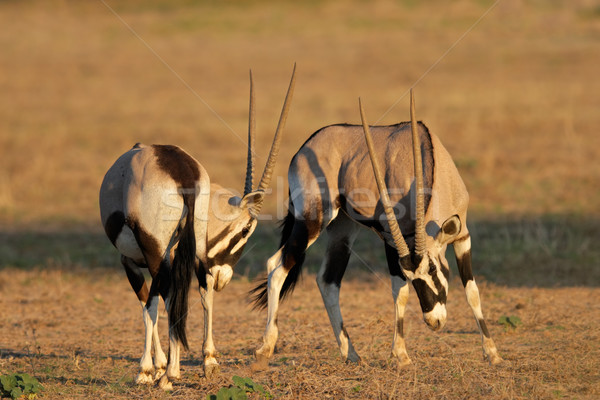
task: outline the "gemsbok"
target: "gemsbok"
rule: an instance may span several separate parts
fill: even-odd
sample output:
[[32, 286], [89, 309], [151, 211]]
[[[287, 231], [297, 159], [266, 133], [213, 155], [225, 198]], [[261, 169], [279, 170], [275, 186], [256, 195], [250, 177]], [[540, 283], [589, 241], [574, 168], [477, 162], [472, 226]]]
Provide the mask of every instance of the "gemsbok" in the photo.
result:
[[[213, 296], [228, 284], [233, 274], [233, 268], [241, 256], [244, 247], [255, 228], [278, 154], [282, 133], [288, 113], [295, 83], [295, 65], [277, 128], [263, 174], [257, 188], [253, 191], [255, 118], [253, 79], [250, 72], [250, 96], [247, 164], [244, 193], [241, 198], [225, 188], [211, 182], [205, 168], [191, 156], [177, 146], [137, 144], [118, 159], [105, 175], [100, 191], [100, 205], [101, 219], [107, 236], [120, 253], [127, 277], [142, 306], [145, 329], [145, 347], [140, 362], [140, 371], [136, 378], [137, 383], [151, 383], [157, 380], [162, 389], [171, 390], [173, 381], [180, 377], [180, 344], [187, 349], [186, 318], [188, 311], [188, 295], [194, 271], [198, 281], [204, 313], [204, 337], [203, 348], [205, 376], [209, 377], [219, 371], [212, 332]], [[168, 314], [169, 336], [168, 361], [160, 345], [158, 331], [158, 295], [163, 297]], [[146, 267], [153, 278], [149, 290], [142, 271]]]
[[[469, 195], [452, 159], [437, 137], [421, 122], [415, 121], [414, 104], [411, 90], [411, 121], [388, 126], [368, 126], [360, 104], [362, 125], [332, 125], [320, 129], [309, 138], [291, 160], [288, 175], [290, 191], [289, 210], [283, 224], [280, 248], [268, 261], [268, 278], [252, 290], [255, 306], [268, 309], [267, 322], [262, 345], [255, 353], [258, 365], [264, 367], [273, 353], [278, 336], [277, 321], [279, 302], [292, 291], [298, 280], [307, 249], [325, 229], [328, 239], [326, 254], [316, 278], [342, 357], [345, 361], [358, 362], [360, 358], [352, 344], [343, 322], [339, 301], [341, 283], [351, 252], [352, 245], [360, 225], [370, 228], [383, 240], [391, 281], [395, 312], [395, 329], [391, 353], [401, 366], [412, 363], [406, 351], [403, 329], [403, 321], [409, 290], [406, 280], [411, 282], [417, 294], [426, 324], [434, 331], [441, 329], [446, 321], [446, 301], [448, 290], [449, 267], [445, 255], [448, 243], [453, 245], [462, 282], [481, 334], [484, 356], [492, 365], [502, 361], [491, 338], [482, 313], [480, 297], [471, 269], [471, 243], [466, 218]], [[383, 154], [383, 169], [379, 169], [378, 154]]]

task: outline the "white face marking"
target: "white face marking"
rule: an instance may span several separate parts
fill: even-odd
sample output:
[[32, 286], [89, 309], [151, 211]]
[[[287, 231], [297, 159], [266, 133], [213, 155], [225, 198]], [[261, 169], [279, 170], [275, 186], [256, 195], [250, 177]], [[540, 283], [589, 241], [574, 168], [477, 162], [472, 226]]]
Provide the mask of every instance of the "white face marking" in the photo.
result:
[[424, 281], [433, 292], [437, 295], [439, 295], [439, 292], [430, 274], [430, 260], [432, 260], [431, 263], [435, 264], [436, 268], [436, 275], [439, 281], [442, 285], [444, 289], [446, 294], [448, 293], [448, 281], [445, 276], [443, 272], [444, 267], [441, 263], [437, 258], [432, 258], [429, 254], [423, 258], [423, 259], [420, 265], [415, 272], [404, 270], [403, 271], [408, 280], [412, 281], [416, 279], [420, 279]]
[[[213, 259], [224, 252], [225, 252], [229, 255], [233, 254], [240, 250], [247, 242], [247, 241], [254, 231], [257, 225], [258, 220], [252, 219], [246, 212], [238, 223], [225, 223], [223, 229], [216, 228], [216, 232], [223, 232], [225, 230], [231, 229], [226, 236], [221, 237], [220, 239], [212, 248], [208, 249], [208, 253], [207, 255], [209, 259]], [[235, 243], [231, 243], [232, 238], [243, 232], [248, 226], [249, 230], [245, 237], [240, 238], [240, 240]], [[220, 233], [218, 233], [215, 236], [219, 237]], [[234, 247], [229, 248], [231, 245]]]
[[447, 314], [445, 305], [437, 303], [431, 311], [423, 314], [424, 319], [427, 324], [432, 330], [436, 331], [440, 329], [445, 325], [446, 321]]
[[228, 265], [220, 265], [211, 267], [210, 272], [214, 279], [214, 290], [219, 291], [223, 289], [230, 281], [232, 277], [233, 273], [232, 267]]

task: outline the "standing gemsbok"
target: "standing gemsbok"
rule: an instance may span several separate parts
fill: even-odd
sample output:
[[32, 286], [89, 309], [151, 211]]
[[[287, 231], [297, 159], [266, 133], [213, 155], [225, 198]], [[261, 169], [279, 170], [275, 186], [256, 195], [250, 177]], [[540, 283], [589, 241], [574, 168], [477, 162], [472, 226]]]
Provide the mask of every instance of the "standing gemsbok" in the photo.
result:
[[[122, 255], [121, 260], [130, 283], [142, 306], [145, 329], [145, 346], [136, 383], [148, 383], [160, 379], [159, 386], [166, 390], [172, 388], [172, 381], [180, 377], [179, 360], [179, 345], [188, 346], [186, 335], [186, 317], [188, 310], [188, 294], [193, 272], [196, 274], [204, 310], [204, 340], [203, 347], [205, 376], [209, 376], [218, 371], [212, 335], [213, 294], [226, 286], [233, 275], [232, 269], [240, 257], [247, 241], [255, 228], [266, 190], [269, 186], [293, 92], [295, 77], [295, 66], [264, 172], [257, 189], [253, 191], [253, 151], [255, 123], [253, 81], [250, 73], [250, 97], [248, 158], [244, 194], [241, 198], [218, 185], [211, 183], [205, 170], [199, 162], [178, 147], [166, 145], [137, 145], [121, 156], [107, 172], [100, 190], [100, 206], [102, 223], [109, 238]], [[164, 299], [168, 315], [169, 333], [169, 362], [160, 346], [157, 324], [158, 295]], [[147, 267], [152, 277], [152, 282], [148, 290], [141, 269]]]
[[[433, 330], [440, 330], [445, 325], [449, 270], [445, 256], [447, 244], [453, 244], [461, 278], [465, 288], [467, 300], [474, 314], [482, 336], [484, 356], [493, 364], [502, 361], [491, 338], [482, 314], [479, 294], [471, 269], [471, 244], [466, 222], [468, 193], [450, 156], [437, 137], [429, 132], [424, 124], [416, 122], [411, 91], [411, 121], [388, 126], [374, 126], [370, 130], [360, 106], [363, 125], [335, 125], [322, 128], [308, 139], [292, 159], [288, 174], [290, 190], [289, 212], [284, 222], [280, 250], [268, 260], [268, 279], [253, 290], [255, 305], [268, 308], [268, 317], [262, 345], [256, 352], [257, 361], [262, 365], [271, 357], [278, 337], [277, 316], [279, 301], [292, 291], [298, 279], [306, 250], [317, 238], [323, 229], [327, 230], [328, 242], [326, 256], [317, 275], [317, 282], [343, 359], [355, 362], [361, 360], [351, 342], [343, 323], [339, 302], [340, 287], [358, 228], [361, 224], [375, 231], [384, 242], [395, 307], [395, 330], [391, 353], [403, 366], [411, 362], [406, 350], [403, 332], [403, 319], [409, 291], [406, 280], [411, 281], [419, 299], [425, 322]], [[382, 154], [384, 169], [380, 169], [376, 154]]]

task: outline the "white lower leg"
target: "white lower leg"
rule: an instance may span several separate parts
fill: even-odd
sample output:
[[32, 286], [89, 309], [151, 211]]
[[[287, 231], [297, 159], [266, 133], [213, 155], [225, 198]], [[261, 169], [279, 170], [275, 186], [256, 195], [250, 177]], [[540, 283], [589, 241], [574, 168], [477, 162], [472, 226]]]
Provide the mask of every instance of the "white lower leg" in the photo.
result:
[[479, 328], [482, 339], [482, 345], [485, 359], [486, 357], [492, 365], [499, 363], [503, 360], [498, 354], [496, 347], [489, 333], [483, 316], [479, 292], [472, 273], [471, 262], [471, 241], [469, 235], [462, 240], [456, 241], [453, 245], [460, 274], [464, 285], [467, 302], [471, 308]]
[[409, 290], [409, 284], [401, 278], [397, 276], [391, 276], [392, 286], [392, 292], [394, 300], [395, 310], [395, 326], [394, 335], [391, 353], [393, 357], [397, 358], [401, 365], [407, 365], [411, 363], [410, 358], [407, 353], [405, 344], [403, 328], [405, 309], [408, 300]]
[[[179, 341], [175, 339], [174, 335], [171, 333], [169, 328], [169, 351], [168, 362], [165, 374], [160, 378], [159, 383], [159, 387], [164, 390], [172, 390], [173, 386], [172, 385], [173, 381], [180, 378], [180, 345]], [[165, 305], [167, 310], [169, 309], [169, 301], [168, 297], [165, 301]]]
[[213, 306], [214, 292], [214, 278], [210, 275], [207, 274], [206, 278], [207, 282], [207, 289], [200, 288], [201, 297], [204, 310], [204, 340], [203, 344], [204, 368], [205, 376], [208, 377], [218, 372], [218, 363], [215, 357], [216, 351], [213, 340], [212, 331]]
[[472, 309], [474, 315], [480, 331], [484, 356], [492, 364], [500, 363], [502, 360], [498, 353], [495, 345], [489, 334], [482, 312], [479, 292], [476, 284], [474, 280], [469, 280], [465, 286], [465, 291], [468, 303]]
[[268, 264], [269, 271], [268, 284], [268, 299], [267, 324], [263, 338], [263, 344], [255, 353], [256, 357], [258, 361], [265, 361], [272, 356], [278, 336], [277, 319], [280, 292], [288, 272], [283, 267], [281, 257], [281, 249], [274, 256], [269, 259]]
[[151, 311], [151, 318], [153, 325], [153, 336], [154, 362], [155, 373], [154, 374], [154, 380], [160, 379], [165, 372], [167, 364], [167, 358], [161, 346], [158, 331], [158, 300], [156, 306]]
[[159, 387], [165, 391], [169, 390], [173, 390], [173, 382], [180, 378], [180, 346], [178, 341], [171, 335], [169, 335], [169, 358], [166, 373], [160, 378], [159, 383]]
[[[139, 302], [142, 306], [143, 318], [145, 330], [145, 338], [144, 351], [140, 361], [140, 371], [135, 380], [137, 384], [143, 384], [152, 383], [154, 380], [152, 375], [153, 371], [152, 355], [151, 353], [153, 338], [153, 325], [149, 310], [144, 302]], [[157, 298], [152, 298], [149, 305], [154, 306], [153, 301], [157, 304]]]

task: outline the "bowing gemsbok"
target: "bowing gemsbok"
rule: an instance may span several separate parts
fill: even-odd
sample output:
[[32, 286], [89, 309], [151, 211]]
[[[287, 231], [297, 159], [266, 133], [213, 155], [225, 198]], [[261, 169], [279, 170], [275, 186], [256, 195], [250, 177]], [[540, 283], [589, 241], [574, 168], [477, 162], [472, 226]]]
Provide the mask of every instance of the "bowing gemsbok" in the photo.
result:
[[[360, 361], [343, 323], [339, 302], [340, 287], [359, 225], [371, 228], [383, 241], [391, 278], [395, 312], [395, 330], [391, 353], [403, 366], [411, 362], [406, 350], [403, 331], [403, 319], [409, 291], [407, 280], [411, 282], [419, 299], [425, 322], [433, 330], [440, 330], [445, 325], [449, 270], [445, 256], [447, 244], [453, 244], [460, 276], [482, 337], [484, 356], [493, 364], [501, 361], [484, 321], [478, 290], [471, 269], [471, 241], [466, 224], [468, 193], [452, 159], [437, 137], [429, 132], [424, 124], [416, 122], [411, 91], [411, 121], [388, 126], [368, 126], [361, 105], [360, 109], [363, 125], [335, 125], [322, 128], [308, 139], [292, 159], [288, 174], [290, 190], [289, 212], [284, 222], [280, 249], [268, 261], [268, 278], [253, 290], [255, 305], [268, 308], [267, 324], [262, 345], [256, 352], [257, 363], [263, 364], [271, 357], [278, 336], [277, 319], [279, 301], [291, 292], [298, 279], [307, 248], [326, 230], [328, 239], [327, 252], [317, 276], [317, 281], [343, 360]], [[379, 168], [378, 155], [383, 157], [383, 169]]]
[[[255, 123], [253, 82], [250, 74], [250, 104], [248, 138], [248, 157], [244, 193], [241, 198], [218, 185], [211, 183], [206, 171], [200, 163], [177, 146], [137, 144], [118, 159], [105, 175], [100, 191], [100, 207], [102, 223], [108, 237], [121, 254], [121, 260], [130, 283], [142, 306], [145, 329], [145, 346], [136, 383], [150, 383], [160, 379], [159, 386], [166, 390], [172, 388], [172, 382], [180, 377], [179, 361], [181, 344], [187, 349], [186, 318], [188, 310], [188, 295], [194, 271], [198, 281], [204, 313], [204, 338], [203, 347], [205, 376], [209, 376], [218, 371], [212, 334], [213, 295], [228, 284], [245, 245], [255, 228], [266, 190], [269, 186], [293, 92], [295, 77], [295, 66], [280, 118], [263, 174], [257, 189], [253, 190], [253, 151]], [[159, 343], [157, 314], [159, 295], [164, 299], [168, 315], [169, 333], [168, 361]], [[148, 290], [142, 271], [146, 267], [153, 279]]]

